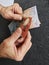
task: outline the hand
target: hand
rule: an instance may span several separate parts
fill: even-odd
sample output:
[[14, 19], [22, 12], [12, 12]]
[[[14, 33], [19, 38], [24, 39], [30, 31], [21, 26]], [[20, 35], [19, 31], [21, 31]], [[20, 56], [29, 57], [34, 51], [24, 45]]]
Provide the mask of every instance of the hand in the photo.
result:
[[22, 15], [21, 15], [22, 13], [22, 9], [18, 3], [13, 4], [12, 6], [6, 7], [0, 6], [1, 10], [0, 13], [5, 19], [9, 19], [20, 20], [22, 19]]
[[21, 28], [18, 28], [11, 36], [3, 41], [0, 46], [0, 57], [8, 58], [13, 59], [17, 61], [22, 61], [25, 55], [28, 51], [30, 48], [32, 44], [31, 41], [31, 36], [29, 31], [28, 34], [25, 40], [21, 46], [17, 47], [17, 45], [20, 43], [16, 42], [19, 38], [19, 41], [20, 41], [19, 37], [20, 38], [22, 32]]

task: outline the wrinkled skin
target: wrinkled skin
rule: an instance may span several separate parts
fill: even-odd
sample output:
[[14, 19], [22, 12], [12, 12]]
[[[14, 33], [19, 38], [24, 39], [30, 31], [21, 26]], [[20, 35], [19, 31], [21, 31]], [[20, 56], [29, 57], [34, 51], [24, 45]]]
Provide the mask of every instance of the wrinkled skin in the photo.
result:
[[0, 5], [1, 10], [0, 8], [0, 14], [6, 19], [12, 19], [17, 20], [21, 20], [22, 18], [21, 14], [23, 13], [22, 10], [21, 6], [17, 3], [14, 3], [13, 5], [6, 7], [2, 7], [4, 6]]
[[[11, 36], [3, 41], [0, 46], [0, 57], [8, 58], [13, 59], [17, 61], [22, 61], [25, 55], [31, 47], [32, 45], [31, 39], [31, 35], [29, 31], [25, 40], [22, 44], [21, 46], [17, 47], [17, 46], [21, 41], [22, 40], [18, 38], [20, 37], [22, 32], [21, 28], [18, 28]], [[17, 42], [15, 41], [19, 41], [19, 43]]]

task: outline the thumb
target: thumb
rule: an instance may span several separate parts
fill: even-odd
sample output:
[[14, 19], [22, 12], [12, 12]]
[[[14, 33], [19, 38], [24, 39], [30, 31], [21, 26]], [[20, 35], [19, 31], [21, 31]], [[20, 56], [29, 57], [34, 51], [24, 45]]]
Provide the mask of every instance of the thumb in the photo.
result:
[[20, 14], [13, 14], [13, 19], [16, 20], [22, 20], [22, 15]]
[[22, 20], [22, 15], [18, 14], [15, 14], [15, 13], [11, 11], [8, 13], [11, 17], [11, 19], [18, 20]]
[[16, 42], [16, 40], [20, 37], [22, 32], [21, 28], [18, 28], [10, 37], [10, 42], [12, 43]]

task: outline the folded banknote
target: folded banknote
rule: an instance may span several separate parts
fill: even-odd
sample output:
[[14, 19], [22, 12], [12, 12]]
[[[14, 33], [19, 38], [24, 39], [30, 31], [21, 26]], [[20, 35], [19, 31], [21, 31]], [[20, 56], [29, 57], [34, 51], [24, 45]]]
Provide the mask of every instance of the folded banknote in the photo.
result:
[[[24, 11], [23, 16], [24, 18], [31, 17], [32, 19], [30, 27], [30, 29], [36, 28], [40, 27], [40, 23], [41, 24], [38, 16], [37, 7], [35, 6], [32, 7], [25, 10]], [[13, 33], [16, 29], [17, 28], [20, 26], [20, 23], [15, 21], [12, 21], [8, 26], [10, 30], [11, 33]]]

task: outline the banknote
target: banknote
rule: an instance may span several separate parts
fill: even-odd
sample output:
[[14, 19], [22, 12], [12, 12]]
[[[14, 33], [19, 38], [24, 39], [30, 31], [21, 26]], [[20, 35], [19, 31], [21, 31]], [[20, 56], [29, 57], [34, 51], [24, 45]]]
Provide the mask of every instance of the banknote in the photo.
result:
[[27, 17], [32, 17], [32, 21], [31, 28], [39, 27], [41, 23], [40, 22], [38, 15], [37, 8], [36, 6], [29, 8], [24, 11], [24, 15], [22, 16]]
[[[30, 17], [32, 18], [30, 29], [41, 27], [40, 26], [41, 23], [38, 16], [37, 8], [38, 7], [34, 6], [32, 7], [31, 7], [25, 10], [24, 11], [23, 17], [25, 18]], [[20, 22], [12, 21], [8, 26], [12, 34], [16, 29], [18, 27], [19, 27], [20, 24], [18, 23]]]

